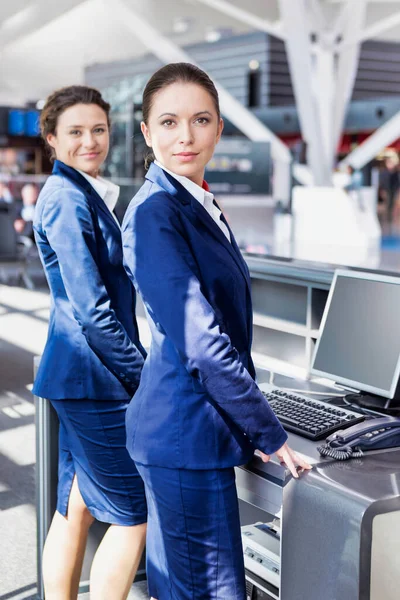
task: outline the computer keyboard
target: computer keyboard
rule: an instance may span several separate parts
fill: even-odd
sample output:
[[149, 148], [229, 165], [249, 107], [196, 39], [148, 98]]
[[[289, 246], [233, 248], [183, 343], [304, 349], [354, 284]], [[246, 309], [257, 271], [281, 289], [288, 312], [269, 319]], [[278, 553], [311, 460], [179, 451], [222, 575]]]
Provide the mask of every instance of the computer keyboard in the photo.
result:
[[345, 428], [364, 420], [364, 415], [346, 408], [338, 407], [323, 401], [308, 398], [299, 394], [277, 388], [268, 384], [261, 384], [260, 388], [274, 412], [277, 416], [286, 430], [315, 441], [326, 437], [335, 431]]

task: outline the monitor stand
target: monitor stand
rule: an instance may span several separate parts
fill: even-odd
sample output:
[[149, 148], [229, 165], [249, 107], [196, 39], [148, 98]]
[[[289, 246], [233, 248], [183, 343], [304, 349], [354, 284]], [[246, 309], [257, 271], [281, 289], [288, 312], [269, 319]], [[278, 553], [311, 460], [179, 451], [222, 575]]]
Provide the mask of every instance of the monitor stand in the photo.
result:
[[386, 413], [394, 411], [400, 414], [400, 407], [398, 399], [391, 399], [376, 395], [360, 392], [358, 393], [352, 393], [345, 396], [346, 400], [363, 408], [379, 412]]

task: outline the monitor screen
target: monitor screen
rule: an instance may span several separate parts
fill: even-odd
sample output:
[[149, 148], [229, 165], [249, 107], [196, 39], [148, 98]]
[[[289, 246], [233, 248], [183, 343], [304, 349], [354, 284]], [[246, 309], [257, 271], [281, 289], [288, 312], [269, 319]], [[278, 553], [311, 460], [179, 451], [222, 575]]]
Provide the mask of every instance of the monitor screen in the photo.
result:
[[311, 371], [313, 375], [322, 376], [361, 391], [368, 392], [388, 398], [393, 398], [398, 382], [400, 367], [400, 278], [376, 274], [336, 270], [321, 323], [319, 338], [316, 345]]

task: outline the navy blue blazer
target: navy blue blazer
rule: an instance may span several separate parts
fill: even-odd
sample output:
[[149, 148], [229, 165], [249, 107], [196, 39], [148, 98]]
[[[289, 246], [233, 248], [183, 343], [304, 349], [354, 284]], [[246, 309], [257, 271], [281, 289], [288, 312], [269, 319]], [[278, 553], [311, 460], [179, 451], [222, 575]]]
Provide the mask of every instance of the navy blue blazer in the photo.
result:
[[34, 221], [35, 238], [51, 292], [51, 309], [48, 337], [33, 389], [34, 394], [51, 399], [75, 399], [84, 398], [110, 400], [123, 400], [132, 396], [139, 384], [145, 353], [140, 343], [135, 315], [136, 293], [123, 267], [121, 232], [119, 225], [96, 191], [80, 173], [60, 161], [55, 161], [53, 173], [48, 179], [39, 196]]
[[246, 463], [257, 448], [270, 454], [284, 445], [287, 435], [254, 381], [255, 372], [251, 357], [252, 315], [249, 272], [231, 231], [231, 243], [199, 202], [174, 178], [153, 163], [148, 172], [145, 183], [129, 205], [122, 227], [124, 261], [127, 271], [144, 301], [152, 334], [151, 348], [143, 370], [139, 388], [127, 411], [127, 445], [132, 457], [138, 463], [177, 468], [200, 469], [221, 468]]

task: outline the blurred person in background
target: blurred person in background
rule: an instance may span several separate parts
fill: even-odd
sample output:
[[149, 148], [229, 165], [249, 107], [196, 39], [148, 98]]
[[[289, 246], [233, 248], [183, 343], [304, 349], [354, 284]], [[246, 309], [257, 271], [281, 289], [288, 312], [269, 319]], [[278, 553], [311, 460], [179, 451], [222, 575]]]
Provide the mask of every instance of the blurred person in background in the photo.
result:
[[123, 268], [121, 230], [113, 211], [118, 198], [119, 187], [98, 176], [109, 149], [110, 106], [96, 89], [83, 86], [72, 86], [55, 91], [48, 99], [41, 114], [41, 132], [55, 159], [53, 172], [40, 192], [34, 220], [35, 238], [48, 281], [52, 298], [48, 337], [32, 393], [50, 400], [59, 417], [59, 474], [57, 507], [46, 541], [43, 556], [43, 572], [46, 600], [68, 600], [77, 597], [88, 530], [95, 519], [110, 524], [94, 557], [90, 578], [91, 600], [124, 600], [128, 596], [145, 543], [147, 512], [143, 483], [126, 449], [125, 416], [127, 406], [139, 384], [145, 353], [140, 343], [135, 313], [135, 291]]
[[11, 204], [13, 203], [13, 197], [6, 183], [0, 181], [0, 202]]
[[346, 170], [349, 178], [347, 184], [344, 189], [348, 192], [354, 195], [359, 205], [360, 209], [364, 209], [362, 201], [362, 196], [361, 191], [363, 184], [363, 174], [361, 170], [357, 169], [350, 165], [346, 165]]
[[33, 224], [35, 209], [39, 194], [39, 189], [37, 185], [33, 183], [28, 183], [23, 186], [21, 190], [21, 195], [22, 205], [14, 222], [14, 228], [19, 235], [27, 237], [34, 241]]
[[7, 175], [17, 175], [21, 172], [20, 166], [18, 163], [18, 153], [16, 149], [12, 148], [6, 148], [1, 151], [0, 162], [0, 173]]
[[391, 222], [396, 216], [395, 204], [396, 205], [400, 187], [400, 182], [399, 161], [397, 155], [393, 154], [385, 159], [384, 167], [381, 172], [379, 186], [382, 194], [385, 199], [387, 219]]

